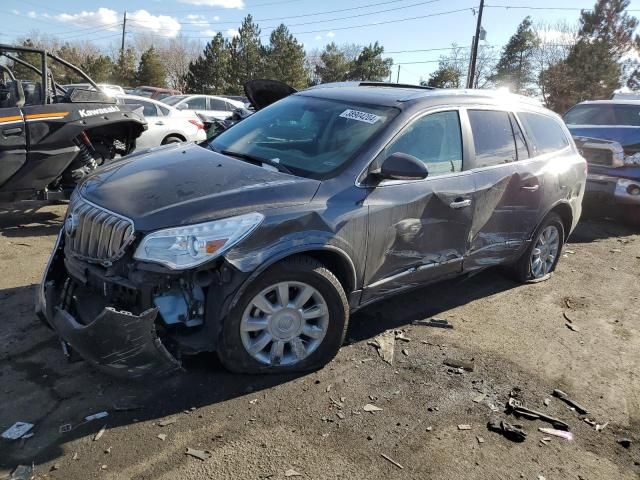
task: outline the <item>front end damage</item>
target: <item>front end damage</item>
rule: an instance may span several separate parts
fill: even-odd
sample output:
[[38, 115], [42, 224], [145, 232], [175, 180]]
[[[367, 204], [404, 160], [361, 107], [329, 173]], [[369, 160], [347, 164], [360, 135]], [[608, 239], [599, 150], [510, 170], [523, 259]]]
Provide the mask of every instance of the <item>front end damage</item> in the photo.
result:
[[[101, 370], [115, 376], [129, 378], [162, 376], [180, 369], [182, 356], [215, 349], [225, 297], [231, 298], [231, 293], [240, 276], [222, 259], [205, 269], [176, 272], [137, 261], [131, 255], [137, 240], [132, 232], [133, 241], [122, 241], [124, 246], [112, 260], [99, 262], [92, 258], [102, 247], [100, 240], [101, 232], [81, 229], [92, 223], [84, 217], [79, 229], [74, 232], [72, 216], [68, 215], [46, 269], [36, 300], [36, 311], [60, 337], [65, 353], [70, 354], [74, 352]], [[107, 254], [114, 243], [114, 228], [108, 235]], [[98, 220], [108, 226], [107, 212], [100, 212]]]

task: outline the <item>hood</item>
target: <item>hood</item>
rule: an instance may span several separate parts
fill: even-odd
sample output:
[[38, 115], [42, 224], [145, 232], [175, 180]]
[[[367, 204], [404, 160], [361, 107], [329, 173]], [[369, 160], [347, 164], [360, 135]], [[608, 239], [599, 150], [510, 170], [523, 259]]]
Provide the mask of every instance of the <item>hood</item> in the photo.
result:
[[567, 125], [573, 137], [587, 137], [607, 140], [617, 142], [622, 146], [627, 155], [633, 154], [640, 151], [640, 127], [628, 126], [612, 126], [590, 125]]
[[288, 85], [278, 81], [272, 80], [252, 80], [244, 83], [244, 91], [251, 104], [256, 111], [266, 107], [275, 102], [292, 94], [298, 92]]
[[319, 186], [320, 182], [275, 171], [222, 155], [194, 144], [176, 144], [157, 148], [126, 158], [99, 170], [85, 180], [79, 188], [84, 198], [102, 207], [134, 220], [136, 230], [144, 232], [174, 226], [191, 224], [269, 208], [309, 203]]

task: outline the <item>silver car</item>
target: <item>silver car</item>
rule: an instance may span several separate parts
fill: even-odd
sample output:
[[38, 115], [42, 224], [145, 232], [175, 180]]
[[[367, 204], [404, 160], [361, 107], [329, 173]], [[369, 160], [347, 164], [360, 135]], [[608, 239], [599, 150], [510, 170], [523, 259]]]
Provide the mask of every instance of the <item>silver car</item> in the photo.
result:
[[204, 118], [211, 120], [223, 120], [231, 116], [234, 110], [245, 107], [244, 103], [224, 97], [208, 95], [174, 95], [162, 99], [163, 103], [174, 107], [182, 111], [190, 111], [196, 113]]
[[130, 105], [142, 105], [143, 113], [148, 123], [148, 128], [137, 140], [136, 144], [137, 148], [147, 148], [172, 143], [188, 141], [202, 141], [206, 139], [206, 135], [203, 124], [195, 113], [187, 111], [182, 111], [158, 101], [143, 97], [131, 95], [121, 95], [117, 97], [119, 103]]

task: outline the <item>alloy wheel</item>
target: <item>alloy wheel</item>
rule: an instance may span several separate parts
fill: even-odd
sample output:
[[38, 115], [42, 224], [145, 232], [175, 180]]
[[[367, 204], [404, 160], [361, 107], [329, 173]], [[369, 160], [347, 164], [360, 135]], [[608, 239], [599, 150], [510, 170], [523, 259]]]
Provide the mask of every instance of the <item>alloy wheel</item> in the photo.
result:
[[316, 288], [302, 282], [287, 281], [278, 283], [265, 288], [250, 301], [243, 314], [240, 324], [242, 344], [249, 355], [261, 363], [272, 366], [285, 365], [293, 365], [305, 359], [315, 351], [322, 342], [327, 332], [329, 321], [329, 311], [326, 301]]
[[549, 273], [552, 269], [560, 248], [560, 233], [557, 227], [553, 225], [548, 225], [539, 235], [531, 254], [530, 261], [530, 270], [534, 279], [538, 279], [543, 277]]

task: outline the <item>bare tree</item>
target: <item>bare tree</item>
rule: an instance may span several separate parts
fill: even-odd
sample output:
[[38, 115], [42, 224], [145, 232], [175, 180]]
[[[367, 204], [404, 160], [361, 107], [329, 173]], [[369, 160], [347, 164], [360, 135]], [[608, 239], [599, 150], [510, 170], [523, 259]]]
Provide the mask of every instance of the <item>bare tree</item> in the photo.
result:
[[566, 59], [577, 40], [578, 32], [578, 28], [577, 24], [571, 24], [563, 20], [554, 23], [542, 22], [536, 23], [533, 28], [537, 41], [535, 50], [532, 57], [532, 61], [539, 88], [539, 93], [545, 103], [548, 104], [548, 92], [546, 92], [546, 86], [545, 77], [550, 66], [559, 64]]
[[180, 36], [167, 40], [159, 49], [167, 75], [167, 85], [171, 88], [182, 91], [186, 91], [186, 76], [189, 71], [189, 66], [192, 61], [197, 58], [201, 50], [201, 46], [199, 42]]

